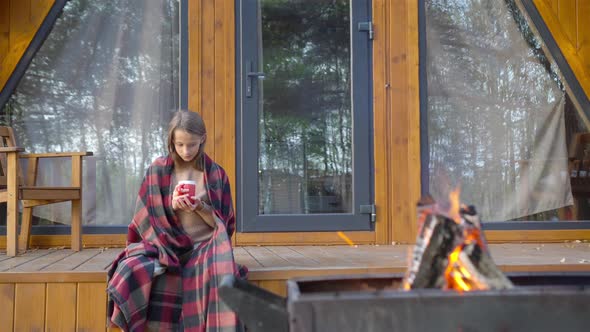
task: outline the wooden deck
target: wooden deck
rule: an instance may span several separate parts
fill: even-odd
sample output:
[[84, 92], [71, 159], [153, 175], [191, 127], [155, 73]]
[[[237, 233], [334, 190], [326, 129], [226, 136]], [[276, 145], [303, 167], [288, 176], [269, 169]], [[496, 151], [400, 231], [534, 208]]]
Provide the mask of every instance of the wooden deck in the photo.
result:
[[[31, 250], [16, 257], [7, 257], [5, 252], [0, 252], [0, 308], [0, 322], [7, 331], [55, 330], [60, 331], [86, 330], [91, 331], [105, 331], [106, 304], [106, 272], [112, 260], [123, 249], [119, 248], [94, 248], [76, 252], [66, 249], [45, 249]], [[251, 282], [281, 295], [286, 295], [285, 281], [291, 277], [370, 273], [401, 273], [405, 271], [410, 246], [404, 245], [389, 246], [264, 246], [235, 248], [236, 261], [249, 267]], [[590, 271], [590, 243], [582, 242], [543, 244], [494, 244], [490, 246], [493, 258], [503, 271]]]
[[[233, 248], [236, 261], [247, 266], [250, 270], [250, 279], [254, 281], [277, 280], [285, 280], [293, 277], [330, 274], [373, 273], [400, 273], [405, 271], [411, 245], [380, 246], [376, 245], [358, 246], [254, 246]], [[66, 249], [33, 249], [14, 257], [7, 257], [5, 251], [0, 251], [0, 282], [69, 282], [86, 281], [101, 282], [105, 280], [106, 272], [112, 261], [123, 248], [91, 248], [76, 252]], [[493, 258], [503, 271], [590, 271], [590, 242], [569, 242], [567, 243], [521, 244], [492, 244], [490, 247]]]

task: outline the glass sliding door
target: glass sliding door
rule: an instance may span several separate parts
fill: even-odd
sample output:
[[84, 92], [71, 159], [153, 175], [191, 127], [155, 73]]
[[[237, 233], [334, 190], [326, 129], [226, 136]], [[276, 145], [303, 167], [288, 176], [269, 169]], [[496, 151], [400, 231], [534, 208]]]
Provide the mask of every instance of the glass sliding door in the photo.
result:
[[239, 80], [238, 85], [239, 115], [239, 197], [238, 206], [242, 231], [290, 231], [371, 230], [370, 214], [372, 198], [370, 127], [371, 116], [370, 51], [370, 37], [368, 31], [359, 31], [359, 26], [368, 26], [370, 4], [364, 1], [253, 0], [240, 2], [239, 11]]

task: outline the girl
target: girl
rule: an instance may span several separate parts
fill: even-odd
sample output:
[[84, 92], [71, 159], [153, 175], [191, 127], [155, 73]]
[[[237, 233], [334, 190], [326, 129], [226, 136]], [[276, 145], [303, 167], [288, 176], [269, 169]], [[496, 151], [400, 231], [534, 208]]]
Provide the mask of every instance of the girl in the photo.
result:
[[[224, 276], [231, 274], [241, 278], [246, 278], [247, 268], [235, 265], [231, 244], [231, 237], [236, 227], [229, 182], [225, 171], [205, 154], [204, 149], [207, 137], [204, 122], [198, 114], [190, 111], [178, 111], [170, 122], [168, 133], [168, 156], [157, 158], [149, 167], [140, 188], [135, 214], [128, 230], [127, 247], [115, 260], [108, 274], [109, 314], [110, 321], [126, 331], [235, 331], [239, 326], [236, 315], [219, 299], [216, 290]], [[195, 196], [190, 197], [187, 190], [177, 184], [184, 180], [196, 181]]]

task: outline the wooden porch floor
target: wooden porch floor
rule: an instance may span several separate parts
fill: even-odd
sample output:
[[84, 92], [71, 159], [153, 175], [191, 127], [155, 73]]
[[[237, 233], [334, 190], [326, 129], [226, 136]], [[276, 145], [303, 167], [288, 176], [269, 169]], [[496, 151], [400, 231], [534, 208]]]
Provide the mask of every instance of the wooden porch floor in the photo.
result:
[[[405, 271], [410, 245], [365, 245], [356, 247], [346, 246], [255, 246], [233, 248], [236, 261], [247, 266], [251, 272], [251, 280], [268, 280], [287, 279], [293, 277], [325, 274], [376, 273], [382, 272], [397, 273]], [[106, 271], [114, 258], [123, 248], [87, 248], [79, 252], [74, 252], [68, 249], [33, 249], [14, 257], [7, 257], [5, 251], [0, 251], [0, 282], [67, 281], [77, 281], [81, 278], [94, 281], [104, 281]], [[522, 244], [491, 244], [490, 249], [495, 262], [505, 271], [590, 271], [590, 243], [579, 242], [568, 243]], [[81, 277], [66, 277], [77, 274]]]
[[[45, 249], [31, 250], [16, 257], [7, 257], [5, 252], [0, 252], [0, 309], [0, 319], [2, 330], [11, 331], [120, 331], [106, 327], [106, 272], [112, 260], [123, 249], [119, 248], [87, 248], [80, 252], [74, 252], [68, 249]], [[412, 247], [407, 245], [389, 246], [293, 246], [243, 247], [235, 248], [236, 261], [250, 268], [250, 282], [281, 295], [286, 296], [285, 280], [293, 277], [369, 273], [403, 273], [406, 268], [408, 253]], [[590, 271], [590, 243], [573, 243], [531, 244], [495, 244], [490, 246], [494, 260], [505, 271]]]

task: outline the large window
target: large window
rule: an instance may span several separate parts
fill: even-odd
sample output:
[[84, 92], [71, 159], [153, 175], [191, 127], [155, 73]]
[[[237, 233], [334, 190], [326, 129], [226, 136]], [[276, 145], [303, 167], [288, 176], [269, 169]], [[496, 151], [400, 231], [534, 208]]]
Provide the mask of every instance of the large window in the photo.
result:
[[459, 185], [463, 202], [475, 205], [485, 222], [499, 222], [536, 221], [554, 228], [560, 220], [590, 220], [590, 208], [587, 189], [590, 181], [579, 177], [590, 175], [590, 140], [585, 138], [590, 130], [587, 116], [580, 105], [587, 102], [587, 96], [574, 93], [575, 76], [561, 70], [568, 64], [556, 63], [548, 50], [559, 52], [559, 49], [547, 47], [540, 35], [519, 0], [475, 0], [471, 1], [451, 0], [425, 0], [426, 80], [427, 87], [425, 105], [428, 142], [428, 152], [423, 154], [428, 168], [428, 191], [439, 200], [445, 200], [450, 190]]
[[239, 104], [239, 204], [241, 231], [367, 230], [372, 228], [369, 215], [371, 202], [370, 95], [370, 43], [369, 2], [342, 0], [331, 1], [257, 0], [243, 0], [238, 5], [239, 47], [238, 81], [237, 86]]
[[[146, 168], [155, 157], [166, 153], [165, 147], [166, 127], [171, 115], [179, 106], [179, 1], [171, 0], [110, 0], [106, 1], [72, 0], [67, 2], [48, 36], [34, 57], [15, 90], [0, 114], [0, 123], [12, 126], [17, 136], [17, 143], [29, 152], [44, 152], [85, 150], [94, 152], [94, 157], [85, 159], [83, 204], [85, 225], [128, 225], [132, 217], [138, 188]], [[69, 224], [68, 202], [64, 205], [35, 208], [35, 224]], [[54, 162], [52, 171], [42, 174], [40, 180], [49, 186], [54, 180], [67, 183], [69, 170], [61, 167], [59, 162]]]

